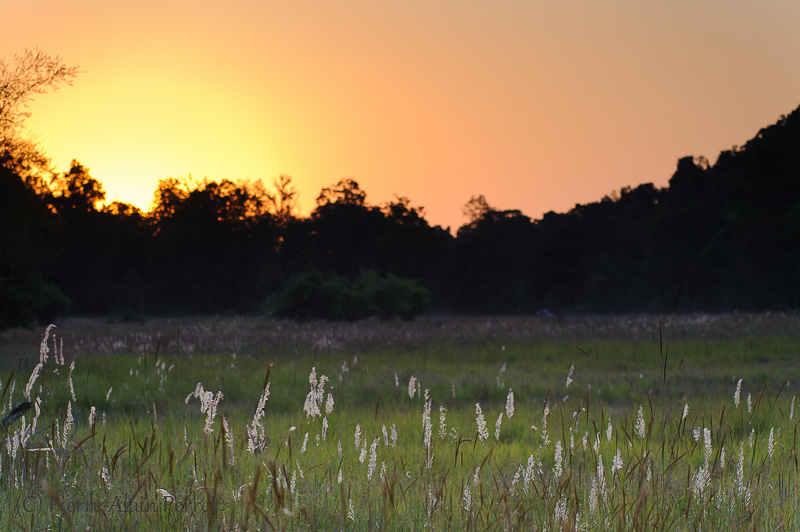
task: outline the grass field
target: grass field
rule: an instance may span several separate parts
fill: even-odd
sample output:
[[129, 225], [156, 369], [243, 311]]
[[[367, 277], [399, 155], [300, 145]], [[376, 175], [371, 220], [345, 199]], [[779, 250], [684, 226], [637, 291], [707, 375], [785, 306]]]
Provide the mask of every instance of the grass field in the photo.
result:
[[5, 431], [0, 460], [0, 530], [795, 530], [800, 528], [800, 473], [797, 454], [800, 317], [789, 313], [727, 316], [532, 318], [431, 318], [410, 322], [367, 322], [352, 324], [298, 324], [257, 319], [161, 320], [142, 325], [71, 319], [48, 331], [6, 331], [0, 335], [0, 417], [25, 400], [34, 405]]

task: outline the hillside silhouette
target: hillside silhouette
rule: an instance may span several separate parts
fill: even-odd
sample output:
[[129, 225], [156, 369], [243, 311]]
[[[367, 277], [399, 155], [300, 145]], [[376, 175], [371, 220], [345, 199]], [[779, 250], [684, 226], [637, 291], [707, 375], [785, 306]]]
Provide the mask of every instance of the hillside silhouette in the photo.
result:
[[154, 210], [148, 214], [119, 201], [100, 208], [105, 195], [101, 184], [76, 160], [66, 173], [41, 175], [4, 156], [0, 170], [0, 327], [23, 326], [69, 314], [127, 317], [173, 314], [262, 313], [295, 318], [355, 319], [371, 315], [410, 317], [426, 310], [488, 314], [525, 314], [547, 309], [559, 313], [604, 313], [681, 311], [796, 310], [800, 297], [800, 108], [760, 132], [743, 146], [722, 152], [712, 166], [704, 157], [683, 157], [665, 189], [646, 183], [562, 213], [549, 212], [536, 221], [516, 210], [497, 210], [482, 196], [473, 197], [464, 208], [470, 220], [453, 234], [426, 221], [424, 209], [401, 197], [383, 205], [371, 205], [355, 180], [344, 179], [320, 192], [315, 210], [307, 217], [296, 216], [291, 178], [283, 175], [268, 188], [260, 182], [162, 180], [155, 194]]

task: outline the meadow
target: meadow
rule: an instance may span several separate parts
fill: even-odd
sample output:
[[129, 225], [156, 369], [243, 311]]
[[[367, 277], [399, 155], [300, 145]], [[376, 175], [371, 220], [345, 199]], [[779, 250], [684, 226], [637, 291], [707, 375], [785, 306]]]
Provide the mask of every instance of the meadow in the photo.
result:
[[768, 314], [530, 318], [425, 318], [410, 322], [306, 323], [240, 318], [158, 320], [140, 324], [68, 319], [56, 327], [0, 332], [0, 418], [21, 402], [31, 402], [30, 409], [4, 429], [0, 457], [0, 530], [796, 530], [800, 528], [800, 469], [797, 446], [800, 315]]

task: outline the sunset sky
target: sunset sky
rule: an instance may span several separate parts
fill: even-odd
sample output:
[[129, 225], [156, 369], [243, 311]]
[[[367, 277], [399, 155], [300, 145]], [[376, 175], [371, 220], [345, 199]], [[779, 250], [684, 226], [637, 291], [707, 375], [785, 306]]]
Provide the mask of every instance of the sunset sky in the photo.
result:
[[61, 172], [74, 157], [104, 186], [108, 199], [130, 202], [148, 211], [159, 178], [180, 177], [272, 180], [280, 174], [290, 174], [300, 194], [301, 214], [309, 213], [321, 188], [347, 176], [360, 182], [369, 203], [383, 203], [400, 194], [425, 207], [429, 222], [455, 228], [463, 223], [462, 206], [473, 195], [482, 194], [498, 209], [519, 209], [532, 218], [596, 200], [625, 186], [649, 182], [665, 187], [682, 155], [704, 155], [713, 163], [720, 151], [741, 144], [800, 104], [800, 4], [797, 0], [743, 1], [702, 0], [658, 2], [635, 0], [448, 0], [214, 1], [2, 0], [0, 22], [0, 56], [8, 62], [17, 53], [36, 48], [81, 68], [74, 84], [35, 98], [27, 125]]

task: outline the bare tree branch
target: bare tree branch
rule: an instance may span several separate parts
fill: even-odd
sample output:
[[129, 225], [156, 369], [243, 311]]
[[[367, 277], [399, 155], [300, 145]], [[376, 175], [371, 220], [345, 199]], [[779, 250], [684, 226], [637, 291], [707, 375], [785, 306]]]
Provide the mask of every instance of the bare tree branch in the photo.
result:
[[23, 137], [24, 121], [31, 115], [26, 109], [34, 95], [45, 93], [49, 89], [57, 90], [59, 85], [63, 83], [70, 85], [78, 72], [78, 66], [67, 67], [59, 56], [50, 56], [38, 50], [27, 50], [21, 55], [16, 55], [9, 64], [0, 58], [0, 157], [3, 163], [21, 167], [46, 165], [47, 159], [41, 154], [32, 140]]

